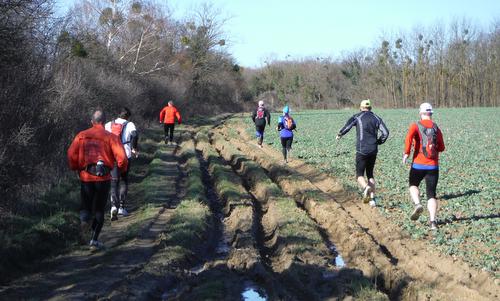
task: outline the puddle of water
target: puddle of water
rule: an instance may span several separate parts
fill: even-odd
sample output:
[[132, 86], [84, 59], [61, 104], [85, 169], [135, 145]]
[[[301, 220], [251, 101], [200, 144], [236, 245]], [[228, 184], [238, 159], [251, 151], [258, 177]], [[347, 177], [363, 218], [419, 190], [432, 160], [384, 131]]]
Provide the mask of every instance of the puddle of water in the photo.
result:
[[339, 267], [340, 268], [346, 267], [346, 265], [342, 257], [339, 253], [336, 248], [333, 244], [332, 244], [328, 246], [328, 247], [331, 253], [335, 256], [334, 261], [335, 266]]
[[340, 255], [337, 255], [335, 258], [335, 265], [338, 267], [342, 268], [346, 266], [346, 265], [343, 259]]
[[203, 264], [196, 266], [193, 268], [189, 270], [189, 273], [196, 275], [197, 275], [204, 271], [205, 269], [205, 265]]
[[246, 285], [241, 295], [242, 295], [243, 300], [248, 301], [266, 301], [269, 299], [268, 298], [263, 289], [258, 287], [255, 284], [251, 283]]
[[217, 255], [227, 255], [229, 253], [230, 249], [230, 248], [224, 239], [222, 239], [218, 244], [215, 251]]

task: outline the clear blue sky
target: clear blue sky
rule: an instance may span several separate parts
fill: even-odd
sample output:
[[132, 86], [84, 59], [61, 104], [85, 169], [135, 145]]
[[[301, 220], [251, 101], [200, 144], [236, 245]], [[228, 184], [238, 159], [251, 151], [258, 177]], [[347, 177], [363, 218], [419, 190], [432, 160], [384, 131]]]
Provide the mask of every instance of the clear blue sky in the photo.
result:
[[[441, 22], [448, 24], [455, 18], [466, 18], [486, 30], [496, 20], [500, 20], [500, 0], [416, 0], [412, 1], [396, 0], [285, 0], [216, 0], [212, 1], [200, 0], [157, 0], [157, 2], [166, 4], [171, 10], [176, 18], [182, 18], [190, 13], [192, 9], [201, 3], [211, 2], [225, 16], [230, 17], [225, 29], [229, 36], [228, 49], [234, 56], [239, 64], [249, 67], [260, 67], [267, 57], [284, 59], [289, 55], [293, 58], [322, 56], [337, 57], [344, 52], [364, 47], [371, 48], [384, 32], [406, 32], [417, 26], [429, 26]], [[64, 11], [77, 0], [55, 0], [60, 12]]]

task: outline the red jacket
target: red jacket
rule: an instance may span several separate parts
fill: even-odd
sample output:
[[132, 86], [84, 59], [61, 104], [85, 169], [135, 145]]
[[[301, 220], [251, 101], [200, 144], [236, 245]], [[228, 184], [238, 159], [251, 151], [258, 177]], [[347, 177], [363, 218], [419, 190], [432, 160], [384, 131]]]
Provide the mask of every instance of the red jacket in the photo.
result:
[[[405, 140], [405, 146], [404, 153], [409, 155], [411, 151], [412, 145], [414, 146], [413, 163], [417, 164], [426, 165], [439, 166], [439, 152], [443, 152], [445, 150], [445, 146], [442, 133], [438, 127], [436, 145], [438, 153], [438, 158], [434, 159], [427, 158], [421, 151], [421, 139], [420, 132], [416, 123], [411, 123], [408, 133]], [[421, 120], [422, 125], [427, 128], [432, 128], [433, 124], [432, 120]]]
[[167, 124], [173, 124], [175, 123], [175, 119], [177, 119], [178, 124], [181, 124], [181, 116], [179, 112], [176, 108], [175, 106], [169, 106], [167, 105], [161, 110], [160, 115], [160, 122]]
[[67, 152], [68, 161], [70, 169], [79, 171], [80, 180], [83, 182], [91, 182], [106, 181], [111, 179], [110, 173], [104, 176], [100, 177], [88, 173], [85, 169], [88, 165], [96, 164], [98, 160], [102, 160], [109, 169], [113, 168], [115, 161], [121, 172], [125, 172], [128, 164], [127, 157], [123, 146], [118, 136], [107, 132], [102, 124], [97, 124], [90, 128], [79, 133], [74, 139]]

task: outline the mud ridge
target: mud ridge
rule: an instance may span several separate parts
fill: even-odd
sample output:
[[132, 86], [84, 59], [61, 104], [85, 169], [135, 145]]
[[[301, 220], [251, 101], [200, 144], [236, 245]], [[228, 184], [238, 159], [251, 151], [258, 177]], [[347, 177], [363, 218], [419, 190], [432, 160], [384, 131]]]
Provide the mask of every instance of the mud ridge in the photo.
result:
[[[429, 249], [424, 242], [413, 240], [401, 230], [393, 231], [397, 226], [393, 225], [391, 221], [381, 215], [378, 211], [361, 205], [353, 194], [340, 189], [338, 181], [322, 174], [299, 160], [295, 160], [289, 166], [294, 168], [293, 172], [287, 167], [272, 163], [280, 159], [278, 152], [270, 149], [266, 146], [261, 152], [262, 156], [257, 155], [256, 148], [242, 143], [241, 137], [248, 141], [246, 133], [240, 131], [238, 139], [224, 136], [234, 144], [239, 145], [257, 161], [267, 168], [270, 175], [278, 179], [279, 170], [289, 175], [298, 176], [308, 179], [307, 184], [326, 194], [327, 200], [334, 200], [361, 228], [368, 235], [377, 242], [382, 252], [392, 261], [392, 265], [404, 269], [408, 276], [418, 280], [421, 284], [416, 286], [414, 281], [409, 284], [413, 291], [419, 285], [424, 295], [436, 296], [441, 295], [446, 301], [451, 291], [460, 300], [486, 300], [490, 298], [494, 299], [499, 296], [498, 289], [486, 272], [480, 272], [471, 268], [463, 262], [454, 258], [452, 259]], [[318, 206], [313, 197], [310, 207]], [[300, 191], [289, 189], [289, 193], [296, 194]], [[225, 129], [221, 127], [221, 133], [224, 134]], [[303, 201], [307, 201], [307, 198], [302, 197]], [[264, 153], [267, 158], [263, 157]]]
[[[246, 187], [254, 196], [263, 207], [262, 226], [264, 230], [263, 235], [268, 237], [276, 236], [273, 255], [271, 259], [273, 268], [292, 288], [300, 288], [298, 295], [300, 299], [308, 299], [312, 300], [320, 298], [321, 294], [327, 295], [333, 292], [326, 292], [321, 290], [322, 279], [313, 277], [314, 273], [323, 270], [322, 275], [334, 272], [328, 266], [324, 259], [328, 257], [331, 263], [333, 258], [328, 247], [318, 230], [318, 224], [303, 211], [295, 206], [295, 201], [285, 198], [281, 191], [268, 177], [261, 167], [241, 154], [233, 145], [215, 134], [212, 140], [213, 144], [223, 158], [231, 164], [236, 172], [241, 176]], [[301, 219], [302, 226], [308, 223], [313, 229], [307, 234], [315, 236], [316, 240], [312, 243], [308, 237], [300, 238], [298, 246], [286, 231], [281, 234], [282, 228], [286, 229], [287, 224], [294, 224], [296, 218]], [[302, 279], [295, 274], [308, 269], [308, 261], [318, 267], [323, 266], [320, 270], [311, 270], [309, 274], [309, 280]], [[293, 250], [302, 245], [305, 251], [297, 253]], [[295, 210], [294, 219], [287, 219], [289, 214]], [[358, 273], [347, 277], [362, 277], [362, 272]], [[303, 229], [295, 229], [294, 233], [300, 233]], [[307, 284], [308, 280], [314, 288], [312, 290]], [[313, 252], [308, 248], [314, 247]], [[285, 206], [289, 206], [293, 204], [287, 210]]]

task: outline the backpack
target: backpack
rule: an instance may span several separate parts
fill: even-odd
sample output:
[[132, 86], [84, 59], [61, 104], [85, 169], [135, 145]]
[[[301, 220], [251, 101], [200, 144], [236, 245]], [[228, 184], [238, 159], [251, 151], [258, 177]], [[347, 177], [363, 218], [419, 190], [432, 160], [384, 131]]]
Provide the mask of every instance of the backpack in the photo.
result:
[[111, 124], [111, 133], [122, 138], [120, 139], [122, 143], [122, 144], [126, 144], [128, 142], [124, 142], [123, 136], [123, 132], [128, 122], [126, 120], [123, 124], [117, 123], [114, 121], [112, 121]]
[[437, 146], [437, 137], [438, 127], [434, 122], [432, 128], [427, 128], [419, 121], [417, 124], [419, 129], [421, 140], [421, 151], [426, 158], [433, 159], [437, 159], [438, 155]]
[[259, 107], [256, 112], [256, 119], [264, 119], [265, 117], [265, 111], [263, 107]]
[[293, 126], [293, 118], [290, 116], [284, 116], [283, 121], [283, 125], [285, 129], [292, 130]]

